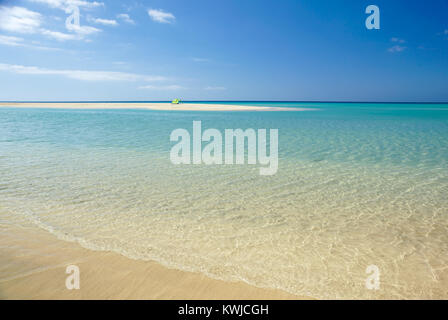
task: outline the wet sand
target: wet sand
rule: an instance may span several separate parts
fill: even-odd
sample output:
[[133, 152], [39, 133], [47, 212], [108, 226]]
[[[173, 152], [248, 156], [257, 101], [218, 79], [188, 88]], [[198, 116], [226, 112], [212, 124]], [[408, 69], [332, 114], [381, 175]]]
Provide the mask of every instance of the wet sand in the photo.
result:
[[[77, 244], [60, 240], [51, 234], [32, 225], [14, 225], [0, 223], [1, 228], [0, 239], [0, 299], [297, 299], [301, 298], [279, 290], [257, 288], [242, 282], [228, 282], [209, 278], [204, 275], [167, 268], [155, 262], [133, 260], [112, 252], [106, 252], [94, 251], [83, 248]], [[68, 265], [77, 265], [80, 270], [80, 290], [68, 290], [65, 285], [66, 278], [70, 275], [65, 272]]]

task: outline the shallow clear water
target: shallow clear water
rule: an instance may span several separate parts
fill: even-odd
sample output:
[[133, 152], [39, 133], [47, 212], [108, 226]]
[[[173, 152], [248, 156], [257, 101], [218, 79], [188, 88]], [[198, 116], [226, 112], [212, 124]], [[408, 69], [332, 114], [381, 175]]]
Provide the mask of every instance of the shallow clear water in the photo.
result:
[[[212, 277], [227, 280], [242, 280], [258, 286], [282, 289], [292, 293], [319, 298], [448, 298], [448, 104], [377, 104], [252, 102], [244, 104], [256, 105], [316, 108], [314, 111], [260, 112], [188, 112], [129, 110], [64, 110], [0, 108], [0, 223], [6, 223], [26, 218], [59, 237], [96, 250], [112, 250], [131, 258], [156, 261], [171, 267], [204, 273]], [[169, 160], [171, 130], [185, 128], [192, 132], [192, 120], [201, 120], [203, 129], [212, 128], [279, 128], [279, 169], [275, 176], [259, 176], [259, 165], [173, 165]], [[379, 291], [365, 289], [366, 267], [373, 264], [379, 266], [381, 286]]]

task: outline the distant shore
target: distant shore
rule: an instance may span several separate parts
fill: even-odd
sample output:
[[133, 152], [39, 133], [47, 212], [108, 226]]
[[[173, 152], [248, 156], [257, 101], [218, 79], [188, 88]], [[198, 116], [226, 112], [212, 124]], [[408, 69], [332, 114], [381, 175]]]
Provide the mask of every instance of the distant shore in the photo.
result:
[[76, 102], [71, 103], [67, 102], [61, 103], [57, 102], [53, 103], [41, 102], [8, 102], [6, 103], [0, 103], [0, 107], [40, 108], [61, 109], [135, 109], [184, 111], [310, 111], [316, 109], [308, 108], [296, 108], [274, 107], [238, 105], [189, 103], [171, 104], [173, 103], [134, 103], [112, 102], [111, 103], [103, 102], [96, 103], [88, 102], [84, 103]]

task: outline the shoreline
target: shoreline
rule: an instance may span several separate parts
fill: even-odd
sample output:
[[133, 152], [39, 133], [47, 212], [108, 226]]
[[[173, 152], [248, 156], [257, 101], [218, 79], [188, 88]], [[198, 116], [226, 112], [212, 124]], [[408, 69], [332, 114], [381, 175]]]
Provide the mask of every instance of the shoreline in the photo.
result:
[[8, 103], [0, 103], [0, 107], [29, 108], [62, 109], [79, 109], [84, 110], [107, 109], [128, 109], [174, 111], [313, 111], [318, 109], [308, 108], [294, 108], [274, 107], [254, 106], [236, 105], [196, 103], [182, 103], [178, 104], [166, 103], [125, 103], [117, 102], [105, 103], [101, 102], [97, 103], [87, 102], [88, 103], [72, 102], [66, 102], [62, 103], [56, 102], [53, 103], [39, 102], [26, 103], [22, 102], [12, 102]]
[[[133, 260], [114, 252], [89, 250], [76, 243], [60, 240], [50, 233], [29, 223], [19, 225], [11, 224], [2, 224], [3, 231], [0, 237], [0, 299], [154, 299], [188, 299], [207, 300], [226, 299], [230, 300], [299, 299], [310, 299], [306, 297], [299, 297], [277, 289], [258, 288], [241, 281], [231, 282], [209, 278], [203, 274], [168, 268], [154, 261]], [[68, 290], [65, 286], [65, 280], [69, 275], [65, 273], [67, 265], [77, 265], [80, 270], [80, 290]]]

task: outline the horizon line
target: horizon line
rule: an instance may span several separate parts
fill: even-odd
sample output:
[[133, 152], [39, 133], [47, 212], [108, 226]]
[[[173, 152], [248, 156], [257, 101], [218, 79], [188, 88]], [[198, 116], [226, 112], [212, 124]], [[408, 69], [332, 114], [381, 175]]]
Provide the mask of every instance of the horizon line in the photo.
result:
[[[443, 101], [437, 102], [411, 101], [339, 101], [329, 100], [325, 101], [315, 100], [181, 100], [181, 102], [191, 103], [198, 102], [241, 102], [245, 103], [250, 102], [270, 102], [301, 103], [343, 103], [386, 104], [448, 104], [448, 101], [444, 102]], [[2, 100], [0, 103], [171, 103], [171, 100]]]

